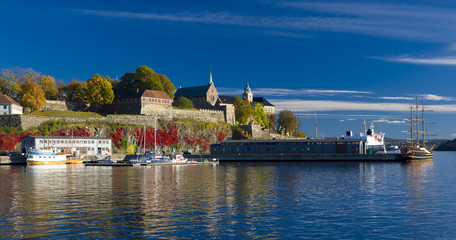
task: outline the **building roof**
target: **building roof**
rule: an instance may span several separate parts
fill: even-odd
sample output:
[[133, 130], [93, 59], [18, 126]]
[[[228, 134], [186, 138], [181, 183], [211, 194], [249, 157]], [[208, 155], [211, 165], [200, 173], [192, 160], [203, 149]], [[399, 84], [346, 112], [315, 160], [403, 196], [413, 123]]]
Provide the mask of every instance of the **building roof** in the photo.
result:
[[256, 105], [254, 104], [259, 103], [265, 106], [275, 106], [272, 104], [264, 98], [262, 97], [254, 97], [253, 100], [252, 105]]
[[229, 96], [219, 96], [219, 99], [221, 103], [228, 104], [234, 104], [234, 101], [235, 97]]
[[172, 99], [169, 95], [162, 91], [155, 90], [151, 90], [145, 89], [147, 90], [142, 90], [122, 91], [118, 91], [114, 92], [115, 99], [132, 98], [136, 98], [147, 97], [163, 99]]
[[191, 98], [202, 97], [206, 97], [206, 95], [208, 91], [211, 84], [207, 84], [209, 85], [191, 87], [181, 88], [180, 88], [174, 93], [175, 98], [182, 97]]
[[90, 137], [68, 136], [28, 136], [23, 138], [23, 139], [27, 138], [44, 139], [72, 139], [79, 140], [83, 139], [92, 140], [111, 140], [111, 138], [99, 137]]
[[6, 95], [5, 95], [0, 92], [0, 104], [14, 104], [18, 106], [23, 107], [19, 104], [14, 100], [10, 97]]

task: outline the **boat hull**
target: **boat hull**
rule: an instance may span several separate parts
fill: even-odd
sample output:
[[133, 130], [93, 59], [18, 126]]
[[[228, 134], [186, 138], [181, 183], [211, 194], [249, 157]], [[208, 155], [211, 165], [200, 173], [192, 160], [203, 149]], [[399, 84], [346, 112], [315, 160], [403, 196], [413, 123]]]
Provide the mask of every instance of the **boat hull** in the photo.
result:
[[27, 165], [53, 165], [72, 164], [82, 164], [83, 162], [83, 157], [79, 157], [81, 158], [68, 159], [60, 160], [50, 160], [52, 159], [46, 160], [35, 160], [27, 159]]
[[[361, 162], [366, 161], [381, 161], [392, 162], [405, 161], [402, 154], [212, 154], [208, 155], [205, 155], [202, 157], [210, 159], [217, 159], [221, 162], [238, 161], [242, 162], [243, 161], [259, 162], [264, 161], [357, 161]], [[189, 158], [199, 158], [200, 156], [195, 155], [193, 156], [185, 156]]]
[[426, 160], [432, 160], [433, 158], [434, 153], [432, 152], [428, 153], [423, 151], [411, 151], [413, 152], [404, 155], [404, 159], [405, 159], [409, 161]]

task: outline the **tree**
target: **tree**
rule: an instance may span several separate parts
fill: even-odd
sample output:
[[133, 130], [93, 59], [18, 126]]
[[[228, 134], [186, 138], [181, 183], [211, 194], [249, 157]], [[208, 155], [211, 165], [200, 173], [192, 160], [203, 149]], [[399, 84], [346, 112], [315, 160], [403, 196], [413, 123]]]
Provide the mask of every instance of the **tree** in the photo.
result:
[[253, 111], [251, 106], [249, 102], [239, 97], [235, 97], [234, 102], [235, 111], [235, 115], [236, 121], [240, 123], [241, 124], [247, 124], [250, 120], [253, 115]]
[[275, 127], [277, 123], [277, 119], [275, 114], [267, 114], [268, 121], [269, 123], [268, 127], [270, 131], [275, 131]]
[[258, 125], [265, 126], [269, 126], [269, 121], [267, 116], [262, 105], [258, 103], [254, 106], [253, 112], [253, 116], [255, 121]]
[[63, 100], [64, 98], [65, 90], [65, 86], [66, 86], [64, 82], [61, 80], [57, 83], [58, 97], [59, 100]]
[[284, 131], [285, 134], [295, 133], [298, 128], [300, 124], [299, 119], [295, 116], [293, 112], [289, 110], [282, 110], [279, 114], [278, 122], [279, 128], [280, 130]]
[[194, 107], [194, 105], [192, 101], [187, 98], [183, 97], [179, 97], [173, 101], [172, 106], [176, 108], [185, 109], [193, 109]]
[[121, 78], [121, 81], [115, 86], [115, 90], [132, 90], [134, 89], [135, 77], [135, 73], [126, 72]]
[[39, 82], [40, 74], [32, 69], [16, 68], [12, 68], [10, 69], [5, 69], [1, 71], [0, 78], [0, 89], [2, 89], [2, 92], [10, 96], [11, 97], [16, 98], [16, 97], [20, 98], [22, 89], [21, 87], [25, 82], [30, 81], [35, 82]]
[[113, 92], [111, 83], [109, 78], [103, 77], [102, 77], [98, 74], [94, 74], [92, 78], [87, 81], [87, 88], [86, 92], [87, 100], [90, 103], [94, 105], [111, 104], [114, 98], [114, 94]]
[[172, 98], [175, 90], [175, 88], [171, 81], [163, 74], [159, 74], [154, 71], [150, 68], [144, 65], [138, 67], [134, 73], [126, 72], [121, 78], [120, 82], [114, 86], [115, 90], [134, 90], [138, 89], [143, 90], [147, 89], [154, 90], [164, 91], [166, 93]]
[[136, 70], [134, 77], [135, 83], [132, 85], [136, 88], [141, 89], [146, 89], [164, 91], [164, 88], [159, 76], [150, 68], [144, 65], [140, 66]]
[[47, 76], [43, 75], [39, 77], [39, 83], [41, 87], [45, 94], [45, 98], [48, 100], [57, 100], [59, 95], [59, 92], [56, 86], [55, 82], [55, 78], [51, 76]]
[[81, 82], [77, 80], [73, 79], [64, 89], [67, 97], [67, 101], [79, 102], [83, 103], [87, 103], [86, 92], [86, 82]]
[[21, 98], [22, 100], [22, 105], [29, 108], [33, 111], [37, 111], [41, 109], [45, 104], [46, 103], [45, 94], [40, 85], [36, 82], [31, 81], [27, 81], [21, 86], [23, 94]]
[[171, 98], [174, 98], [175, 87], [172, 83], [166, 76], [162, 74], [158, 74], [159, 77], [164, 88], [164, 92], [168, 94]]

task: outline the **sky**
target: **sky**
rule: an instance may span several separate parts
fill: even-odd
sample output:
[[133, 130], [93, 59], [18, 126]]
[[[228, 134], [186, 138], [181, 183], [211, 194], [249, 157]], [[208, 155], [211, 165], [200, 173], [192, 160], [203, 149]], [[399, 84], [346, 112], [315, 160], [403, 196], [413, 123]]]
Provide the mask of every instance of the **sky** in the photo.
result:
[[409, 129], [410, 106], [415, 104], [416, 97], [427, 106], [426, 118], [430, 124], [425, 126], [434, 139], [456, 139], [456, 2], [444, 0], [315, 1], [279, 0], [184, 1], [180, 0], [152, 1], [99, 1], [87, 0], [69, 1], [51, 0], [29, 1], [0, 1], [0, 69], [17, 68], [30, 68], [68, 83], [74, 78], [84, 82], [96, 73], [118, 79], [126, 72], [132, 72], [141, 65], [147, 65], [158, 73], [164, 74], [177, 86], [187, 87], [208, 84], [210, 70], [220, 95], [241, 96], [247, 79], [255, 97], [265, 97], [276, 106], [276, 112], [287, 109], [298, 115], [301, 122], [300, 130], [315, 138], [315, 115], [318, 121], [318, 137], [337, 137], [349, 130], [359, 132], [363, 130], [363, 122], [374, 125], [375, 130], [385, 132], [387, 137], [403, 139], [408, 136], [403, 132]]

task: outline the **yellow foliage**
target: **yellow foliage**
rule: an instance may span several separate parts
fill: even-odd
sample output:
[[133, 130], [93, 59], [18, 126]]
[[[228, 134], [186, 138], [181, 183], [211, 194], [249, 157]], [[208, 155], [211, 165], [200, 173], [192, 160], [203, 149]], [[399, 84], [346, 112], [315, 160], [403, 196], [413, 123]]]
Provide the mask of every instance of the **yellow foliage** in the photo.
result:
[[134, 154], [136, 150], [136, 146], [137, 145], [133, 144], [128, 146], [126, 151], [127, 151], [128, 154]]
[[22, 95], [21, 99], [24, 107], [28, 107], [34, 111], [37, 111], [41, 109], [45, 104], [46, 103], [45, 94], [41, 87], [38, 83], [30, 81], [27, 81], [22, 85], [21, 89], [23, 94]]

